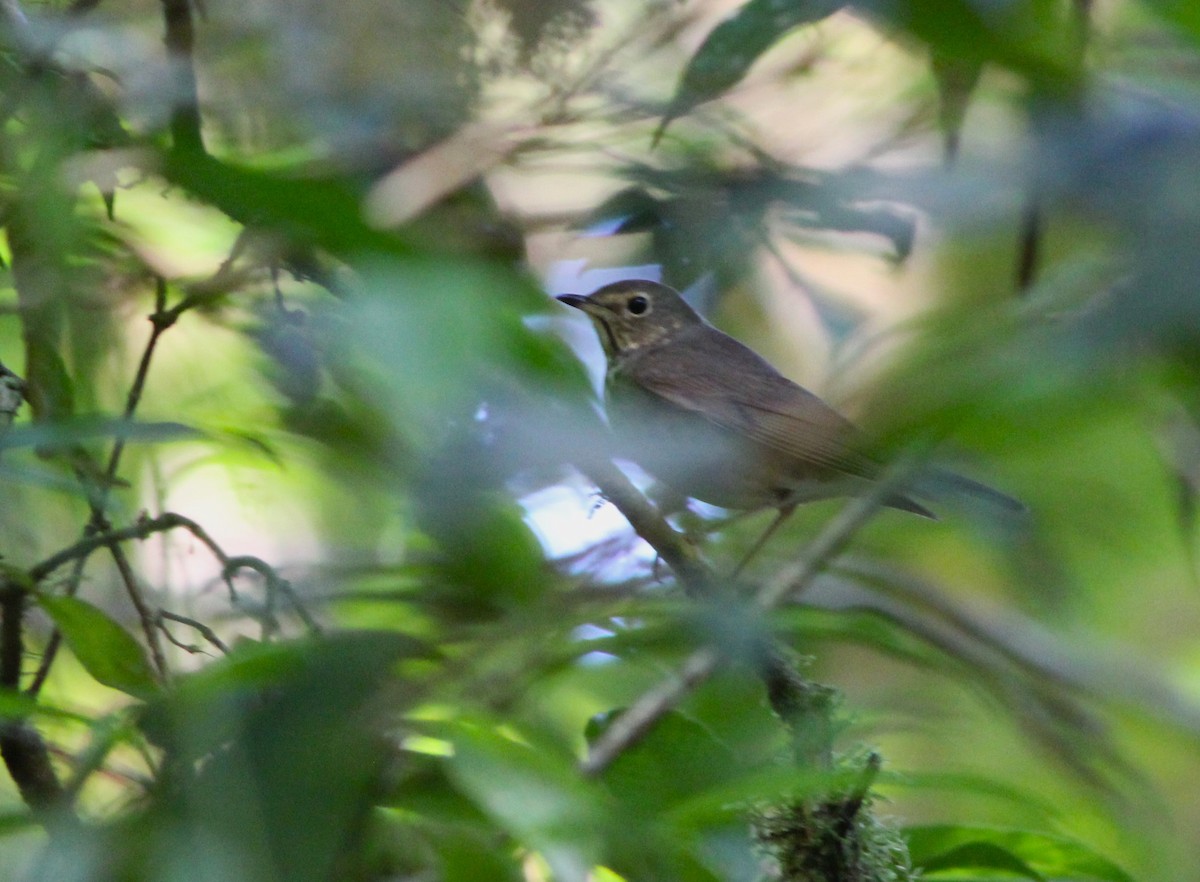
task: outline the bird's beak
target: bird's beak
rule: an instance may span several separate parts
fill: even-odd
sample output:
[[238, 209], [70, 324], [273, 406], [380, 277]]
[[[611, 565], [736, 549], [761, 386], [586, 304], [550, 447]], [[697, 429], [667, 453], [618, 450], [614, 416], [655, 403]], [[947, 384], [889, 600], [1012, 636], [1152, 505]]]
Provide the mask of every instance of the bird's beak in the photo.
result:
[[583, 310], [589, 302], [588, 298], [584, 296], [573, 294], [565, 294], [561, 295], [557, 295], [556, 299], [561, 302], [572, 307]]

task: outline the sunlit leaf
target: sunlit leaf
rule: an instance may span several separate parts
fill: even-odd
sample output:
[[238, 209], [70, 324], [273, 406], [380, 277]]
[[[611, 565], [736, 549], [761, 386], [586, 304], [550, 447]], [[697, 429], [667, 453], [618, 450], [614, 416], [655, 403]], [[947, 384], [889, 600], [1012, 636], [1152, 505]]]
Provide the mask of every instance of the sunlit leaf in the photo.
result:
[[363, 221], [359, 196], [341, 179], [299, 174], [293, 177], [272, 171], [263, 171], [220, 161], [204, 155], [169, 153], [163, 157], [162, 171], [168, 179], [219, 208], [235, 220], [245, 225], [280, 229], [298, 242], [319, 245], [345, 257], [406, 253], [407, 249], [399, 237], [381, 233]]
[[38, 596], [38, 603], [52, 618], [67, 644], [86, 670], [100, 683], [139, 698], [148, 698], [157, 691], [157, 679], [141, 646], [124, 628], [100, 609], [85, 601], [72, 597]]
[[1132, 878], [1118, 866], [1081, 843], [1068, 839], [1030, 831], [948, 825], [907, 828], [906, 832], [913, 864], [930, 874], [956, 871], [1003, 871], [1036, 880], [1050, 879], [1109, 882], [1132, 882]]

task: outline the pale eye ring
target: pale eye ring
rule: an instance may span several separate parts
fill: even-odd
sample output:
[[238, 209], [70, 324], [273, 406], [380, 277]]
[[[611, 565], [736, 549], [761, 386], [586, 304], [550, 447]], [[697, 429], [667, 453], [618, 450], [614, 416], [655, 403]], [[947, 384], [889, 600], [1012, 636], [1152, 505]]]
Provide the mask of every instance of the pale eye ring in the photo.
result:
[[627, 308], [630, 313], [634, 315], [641, 315], [647, 312], [650, 303], [646, 297], [639, 295], [630, 299], [627, 304]]

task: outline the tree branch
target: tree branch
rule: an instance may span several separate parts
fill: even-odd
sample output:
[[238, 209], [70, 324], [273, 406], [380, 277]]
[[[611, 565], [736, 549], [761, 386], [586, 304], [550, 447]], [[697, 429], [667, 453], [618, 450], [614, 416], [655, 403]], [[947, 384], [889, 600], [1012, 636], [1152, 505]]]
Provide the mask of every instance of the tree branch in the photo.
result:
[[[178, 319], [178, 312], [166, 310], [167, 287], [165, 279], [160, 276], [155, 280], [155, 309], [150, 318], [152, 330], [141, 357], [128, 393], [123, 413], [123, 420], [132, 420], [141, 399], [148, 376], [149, 367], [161, 336]], [[168, 671], [152, 615], [142, 596], [131, 567], [123, 551], [115, 544], [101, 543], [91, 546], [91, 551], [107, 545], [126, 589], [137, 612], [157, 670], [163, 676]], [[126, 442], [125, 437], [116, 437], [99, 484], [89, 496], [90, 518], [83, 532], [83, 540], [109, 529], [106, 514], [109, 493], [116, 479]], [[61, 634], [56, 628], [51, 634], [41, 661], [28, 689], [29, 694], [36, 696], [44, 685], [61, 645]], [[74, 558], [76, 564], [68, 581], [65, 594], [74, 597], [82, 578], [89, 551]]]
[[596, 459], [580, 466], [589, 479], [598, 486], [603, 496], [617, 508], [635, 530], [672, 569], [688, 593], [697, 596], [705, 596], [711, 592], [712, 570], [699, 551], [684, 535], [671, 527], [656, 508], [629, 480], [615, 465], [606, 460]]
[[[914, 464], [908, 457], [891, 466], [866, 495], [852, 499], [812, 543], [800, 560], [782, 569], [757, 592], [753, 602], [756, 609], [766, 613], [787, 598], [803, 591], [833, 557], [840, 553], [855, 534], [910, 475]], [[585, 775], [596, 776], [649, 732], [653, 725], [716, 671], [727, 656], [726, 650], [713, 644], [696, 650], [672, 677], [640, 696], [593, 744], [580, 769]], [[601, 489], [629, 520], [638, 532], [669, 564], [678, 559], [686, 576], [676, 570], [681, 580], [690, 579], [700, 586], [711, 585], [711, 571], [681, 535], [670, 528], [637, 490], [625, 482], [611, 481], [618, 494], [610, 496], [608, 487], [601, 483]], [[762, 658], [762, 672], [770, 687], [782, 688], [779, 656], [768, 647]], [[780, 707], [777, 697], [786, 704], [791, 698], [774, 695], [772, 703], [789, 724], [795, 723], [793, 710]], [[612, 475], [589, 466], [588, 474], [595, 472], [608, 483]], [[637, 503], [629, 492], [641, 500]]]
[[173, 644], [189, 652], [194, 653], [202, 651], [199, 647], [185, 644], [176, 639], [165, 626], [163, 620], [168, 620], [187, 625], [199, 633], [215, 647], [224, 654], [229, 654], [229, 648], [216, 634], [211, 628], [203, 623], [188, 617], [173, 613], [166, 610], [159, 610], [159, 625], [163, 632]]
[[[33, 582], [41, 582], [63, 566], [74, 561], [85, 558], [101, 547], [113, 547], [128, 541], [145, 539], [152, 535], [182, 528], [190, 533], [207, 548], [222, 565], [222, 576], [234, 602], [238, 600], [232, 579], [240, 570], [249, 569], [259, 574], [266, 581], [268, 596], [278, 595], [286, 598], [302, 622], [315, 634], [321, 630], [319, 625], [299, 600], [289, 581], [281, 577], [276, 570], [260, 558], [248, 555], [230, 556], [217, 544], [200, 524], [180, 514], [167, 512], [154, 518], [143, 518], [131, 526], [91, 535], [56, 553], [30, 568], [29, 575]], [[170, 613], [166, 618], [175, 618]]]
[[194, 56], [195, 35], [190, 0], [162, 0], [165, 25], [165, 43], [172, 72], [172, 96], [175, 106], [169, 123], [174, 149], [182, 152], [205, 153], [202, 130]]
[[[56, 822], [67, 816], [63, 789], [51, 764], [46, 744], [35, 728], [24, 722], [5, 722], [0, 727], [0, 754], [24, 801], [49, 830]], [[22, 624], [26, 594], [24, 587], [8, 580], [0, 589], [0, 688], [14, 692], [19, 690], [23, 648]]]

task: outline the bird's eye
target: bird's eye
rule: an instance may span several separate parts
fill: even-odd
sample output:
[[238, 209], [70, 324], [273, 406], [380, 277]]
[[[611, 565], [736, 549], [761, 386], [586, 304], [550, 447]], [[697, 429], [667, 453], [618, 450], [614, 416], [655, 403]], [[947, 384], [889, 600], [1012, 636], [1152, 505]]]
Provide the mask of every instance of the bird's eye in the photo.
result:
[[642, 315], [648, 310], [649, 303], [646, 297], [638, 295], [632, 298], [628, 301], [627, 306], [628, 311], [634, 315]]

